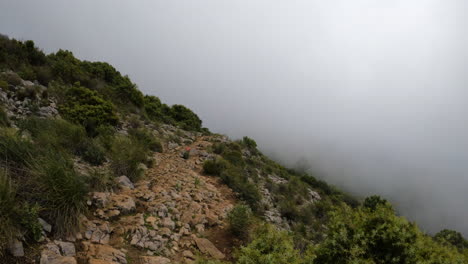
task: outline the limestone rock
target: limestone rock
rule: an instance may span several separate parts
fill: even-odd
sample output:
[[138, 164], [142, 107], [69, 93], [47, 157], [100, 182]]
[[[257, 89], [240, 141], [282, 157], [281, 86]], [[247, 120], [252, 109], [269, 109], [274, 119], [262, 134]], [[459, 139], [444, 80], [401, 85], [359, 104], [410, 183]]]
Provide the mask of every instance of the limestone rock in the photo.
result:
[[141, 262], [139, 263], [144, 264], [169, 264], [171, 263], [170, 259], [164, 257], [158, 256], [144, 256], [140, 258]]
[[15, 238], [10, 244], [9, 247], [9, 249], [12, 255], [16, 257], [22, 257], [24, 256], [24, 252], [23, 243], [19, 240]]
[[116, 181], [121, 187], [125, 188], [134, 189], [134, 185], [127, 176], [121, 176], [117, 178], [116, 177]]
[[194, 239], [197, 246], [202, 253], [207, 254], [214, 258], [219, 259], [224, 259], [225, 257], [225, 255], [220, 251], [216, 248], [212, 242], [205, 238], [201, 238], [195, 237]]

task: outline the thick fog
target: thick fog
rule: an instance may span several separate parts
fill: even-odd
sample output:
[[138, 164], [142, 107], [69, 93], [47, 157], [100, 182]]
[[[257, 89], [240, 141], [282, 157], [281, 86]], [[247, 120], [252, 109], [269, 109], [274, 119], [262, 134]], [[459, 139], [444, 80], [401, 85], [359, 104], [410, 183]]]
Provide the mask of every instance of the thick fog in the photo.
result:
[[255, 139], [263, 151], [290, 165], [305, 161], [315, 175], [362, 197], [371, 194], [380, 194], [393, 202], [400, 212], [432, 232], [445, 228], [457, 229], [468, 235], [468, 143], [468, 22], [466, 17], [468, 2], [463, 0], [395, 0], [391, 1], [357, 0], [298, 1], [248, 0], [228, 1], [224, 0], [122, 1], [115, 0], [57, 1], [0, 0], [0, 32], [19, 39], [32, 39], [48, 53], [61, 48], [72, 50], [81, 59], [107, 61], [132, 78], [145, 93], [156, 95], [169, 104], [181, 103], [195, 110], [210, 129], [236, 138], [247, 135]]

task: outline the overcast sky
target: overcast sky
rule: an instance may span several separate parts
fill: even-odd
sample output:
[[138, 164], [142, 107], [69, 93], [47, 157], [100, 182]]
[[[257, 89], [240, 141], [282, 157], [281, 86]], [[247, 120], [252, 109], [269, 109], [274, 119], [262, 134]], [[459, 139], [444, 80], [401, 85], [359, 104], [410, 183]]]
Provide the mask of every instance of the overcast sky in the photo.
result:
[[444, 228], [458, 229], [468, 236], [468, 141], [468, 42], [467, 1], [461, 0], [329, 0], [325, 1], [225, 0], [120, 1], [110, 0], [50, 1], [0, 0], [0, 32], [19, 39], [32, 39], [48, 53], [62, 48], [71, 50], [80, 59], [107, 61], [132, 78], [145, 93], [156, 95], [169, 104], [180, 103], [194, 109], [210, 129], [236, 138], [245, 135], [253, 137], [264, 151], [291, 165], [302, 158], [308, 161], [316, 175], [359, 195], [380, 194], [394, 202], [401, 213], [416, 221], [426, 230], [434, 231]]

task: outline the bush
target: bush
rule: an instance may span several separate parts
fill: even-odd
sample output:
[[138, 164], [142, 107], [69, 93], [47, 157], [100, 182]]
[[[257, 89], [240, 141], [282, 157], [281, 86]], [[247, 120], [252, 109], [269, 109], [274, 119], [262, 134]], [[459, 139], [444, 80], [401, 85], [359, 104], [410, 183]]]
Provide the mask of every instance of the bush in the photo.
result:
[[105, 156], [106, 152], [104, 148], [99, 144], [98, 140], [89, 139], [86, 144], [85, 149], [81, 155], [83, 159], [92, 165], [97, 166], [102, 164], [106, 161], [106, 157]]
[[223, 143], [215, 143], [212, 145], [212, 149], [215, 154], [222, 154], [224, 151], [226, 147], [227, 146]]
[[248, 149], [252, 150], [255, 150], [257, 147], [257, 143], [252, 139], [246, 136], [244, 137], [243, 138], [242, 142]]
[[25, 237], [34, 241], [38, 241], [42, 236], [42, 227], [38, 220], [40, 208], [38, 204], [31, 205], [26, 201], [18, 210], [18, 216], [19, 222], [25, 232]]
[[134, 182], [138, 181], [141, 177], [144, 171], [140, 164], [147, 162], [147, 156], [148, 152], [144, 145], [139, 142], [123, 136], [118, 136], [115, 140], [111, 150], [111, 162], [110, 166], [116, 176], [124, 175]]
[[58, 151], [66, 151], [72, 154], [81, 155], [85, 152], [88, 145], [88, 140], [84, 128], [78, 125], [74, 124], [62, 119], [55, 119], [53, 118], [45, 119], [34, 117], [19, 121], [18, 125], [21, 131], [28, 131], [31, 135], [35, 143], [39, 145], [40, 148], [44, 149], [51, 148]]
[[109, 125], [113, 126], [117, 124], [118, 119], [114, 111], [113, 105], [99, 96], [96, 92], [84, 87], [73, 87], [67, 91], [65, 103], [59, 106], [59, 109], [65, 118], [75, 123], [80, 124], [85, 127], [89, 135], [96, 135], [96, 129], [101, 126]]
[[202, 124], [202, 122], [198, 116], [192, 111], [186, 107], [182, 105], [173, 105], [171, 108], [171, 116], [182, 129], [192, 131], [200, 131]]
[[5, 80], [0, 80], [0, 90], [7, 91], [8, 89], [8, 82], [4, 81]]
[[238, 204], [229, 212], [228, 216], [229, 226], [232, 233], [236, 236], [242, 239], [246, 239], [251, 230], [250, 231], [253, 221], [253, 217], [252, 212], [249, 206], [242, 204]]
[[0, 229], [0, 257], [5, 250], [11, 240], [16, 235], [18, 231], [17, 224], [16, 220], [14, 216], [15, 206], [16, 208], [15, 192], [10, 179], [4, 172], [3, 170], [0, 170], [0, 222], [2, 226]]
[[203, 167], [204, 172], [209, 175], [216, 175], [218, 176], [227, 168], [228, 164], [225, 160], [221, 159], [216, 159], [218, 160], [208, 160], [204, 162]]
[[366, 197], [363, 203], [363, 207], [368, 209], [372, 211], [375, 211], [379, 206], [383, 206], [393, 210], [391, 204], [386, 200], [377, 195], [373, 195], [373, 196]]
[[100, 191], [107, 191], [111, 190], [116, 186], [115, 177], [109, 171], [105, 170], [97, 169], [93, 169], [87, 176], [87, 180], [86, 182], [88, 183], [91, 190]]
[[139, 142], [143, 145], [146, 146], [149, 150], [157, 152], [162, 152], [163, 148], [161, 143], [149, 130], [145, 129], [130, 129], [129, 132], [128, 132], [132, 139]]
[[454, 246], [461, 251], [468, 248], [468, 241], [458, 232], [453, 230], [445, 229], [437, 233], [434, 237], [435, 241], [445, 245], [449, 244]]
[[49, 220], [53, 222], [56, 231], [58, 235], [69, 234], [78, 227], [79, 215], [84, 212], [86, 207], [85, 200], [88, 190], [84, 181], [84, 177], [76, 172], [73, 167], [73, 163], [63, 155], [55, 152], [51, 152], [36, 161], [33, 168], [34, 180], [38, 187], [38, 193], [34, 194], [43, 206], [44, 212]]
[[[264, 225], [255, 232], [254, 240], [247, 246], [241, 248], [238, 254], [238, 259], [237, 264], [277, 264], [297, 264], [301, 263], [299, 254], [294, 248], [293, 239], [284, 231], [278, 231], [274, 226], [268, 225]], [[329, 262], [332, 263], [339, 263], [337, 262]]]
[[2, 106], [0, 106], [0, 126], [9, 126], [10, 124], [9, 118], [8, 118], [7, 114]]
[[253, 183], [249, 182], [247, 178], [240, 169], [233, 167], [229, 167], [222, 172], [220, 176], [223, 181], [232, 189], [236, 192], [238, 192], [243, 200], [249, 204], [252, 209], [257, 210], [258, 208], [258, 204], [262, 198], [258, 189]]
[[8, 130], [0, 130], [0, 164], [5, 167], [15, 171], [24, 171], [25, 167], [29, 167], [37, 151], [32, 142], [22, 139], [18, 134], [14, 134]]
[[1, 78], [7, 82], [9, 84], [15, 86], [20, 85], [22, 82], [21, 78], [15, 73], [13, 72], [6, 72], [1, 75]]

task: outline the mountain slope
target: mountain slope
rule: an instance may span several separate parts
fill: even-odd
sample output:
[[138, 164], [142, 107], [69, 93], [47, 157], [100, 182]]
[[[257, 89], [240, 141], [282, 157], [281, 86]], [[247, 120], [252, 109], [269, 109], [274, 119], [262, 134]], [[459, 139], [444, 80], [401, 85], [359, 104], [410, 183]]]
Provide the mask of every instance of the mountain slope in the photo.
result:
[[455, 231], [445, 230], [433, 238], [420, 231], [416, 225], [397, 215], [390, 204], [378, 196], [368, 197], [362, 202], [308, 174], [284, 167], [261, 153], [254, 140], [247, 137], [234, 141], [203, 128], [201, 119], [189, 109], [180, 105], [168, 106], [154, 96], [143, 95], [132, 82], [107, 63], [81, 61], [66, 50], [47, 55], [35, 47], [32, 41], [23, 42], [0, 37], [0, 178], [0, 263], [112, 263], [218, 263], [222, 261], [241, 263], [465, 263], [468, 255], [467, 242]]

